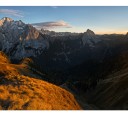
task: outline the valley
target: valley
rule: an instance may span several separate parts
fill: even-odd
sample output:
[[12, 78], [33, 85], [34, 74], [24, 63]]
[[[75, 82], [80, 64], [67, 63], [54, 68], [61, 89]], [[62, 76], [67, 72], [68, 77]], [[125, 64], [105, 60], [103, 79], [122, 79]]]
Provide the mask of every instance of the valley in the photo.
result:
[[21, 21], [14, 21], [12, 18], [5, 17], [0, 20], [0, 66], [0, 109], [5, 110], [9, 109], [14, 110], [84, 110], [124, 110], [128, 109], [127, 101], [128, 95], [128, 86], [127, 88], [128, 80], [128, 34], [107, 34], [99, 35], [95, 34], [92, 30], [88, 29], [83, 33], [59, 32], [49, 31], [43, 29], [39, 30], [30, 24], [26, 24]]

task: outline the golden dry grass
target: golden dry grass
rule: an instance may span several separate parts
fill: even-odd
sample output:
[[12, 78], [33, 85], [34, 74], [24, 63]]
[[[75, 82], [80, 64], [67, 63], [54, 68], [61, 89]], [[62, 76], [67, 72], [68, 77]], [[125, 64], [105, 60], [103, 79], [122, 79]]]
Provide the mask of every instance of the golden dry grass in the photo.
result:
[[3, 63], [10, 63], [10, 61], [5, 54], [1, 51], [0, 52], [0, 62]]
[[57, 86], [42, 80], [37, 79], [29, 77], [30, 76], [25, 76], [19, 73], [19, 71], [11, 64], [4, 62], [3, 62], [1, 63], [0, 64], [0, 108], [2, 110], [77, 110], [81, 109], [80, 107], [74, 98], [74, 97], [72, 94], [65, 90]]
[[[74, 98], [74, 96], [65, 90], [61, 88], [47, 82], [40, 80], [23, 76], [19, 76], [18, 74], [17, 78], [8, 78], [10, 81], [11, 84], [8, 84], [0, 85], [0, 108], [3, 109], [16, 110], [14, 109], [32, 110], [71, 110], [75, 110], [80, 109], [79, 105], [77, 103]], [[13, 81], [12, 81], [9, 79], [13, 79]]]

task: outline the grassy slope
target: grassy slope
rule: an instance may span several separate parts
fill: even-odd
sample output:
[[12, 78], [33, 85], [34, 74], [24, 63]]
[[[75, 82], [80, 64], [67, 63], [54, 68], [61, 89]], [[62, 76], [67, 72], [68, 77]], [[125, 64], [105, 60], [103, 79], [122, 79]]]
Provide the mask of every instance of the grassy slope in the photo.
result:
[[74, 98], [74, 97], [72, 94], [65, 90], [57, 86], [42, 80], [36, 79], [38, 78], [33, 78], [29, 76], [24, 76], [23, 74], [27, 74], [35, 75], [25, 67], [24, 65], [16, 65], [10, 64], [8, 60], [0, 54], [0, 59], [2, 60], [0, 63], [0, 109], [5, 110], [51, 110], [77, 110], [81, 109], [80, 107]]
[[124, 109], [128, 109], [128, 104], [127, 100], [128, 94], [128, 68], [124, 69], [123, 69], [119, 71], [108, 76], [106, 79], [99, 81], [98, 85], [95, 90], [89, 98], [88, 101], [90, 104], [94, 104], [95, 105], [100, 109], [108, 109], [112, 110], [115, 109], [119, 110]]
[[[101, 66], [101, 69], [93, 72], [92, 72], [94, 77], [94, 72], [95, 73], [97, 73], [97, 71], [99, 71], [99, 74], [102, 76], [101, 74], [103, 74], [103, 77], [98, 77], [98, 74], [95, 75], [95, 77], [99, 78], [98, 79], [97, 82], [97, 86], [96, 86], [93, 88], [91, 88], [91, 86], [85, 83], [82, 87], [86, 87], [86, 84], [89, 88], [85, 91], [84, 92], [83, 88], [75, 94], [76, 90], [80, 89], [81, 85], [81, 84], [76, 85], [78, 86], [72, 86], [73, 84], [72, 85], [71, 83], [71, 88], [76, 96], [76, 98], [79, 103], [83, 108], [84, 109], [101, 109], [112, 110], [114, 109], [119, 110], [128, 109], [128, 68], [128, 52], [125, 52], [115, 58], [110, 59], [106, 61], [103, 64], [103, 69]], [[84, 67], [81, 68], [81, 69], [83, 68], [83, 73], [82, 70], [80, 70], [82, 74], [81, 74], [77, 77], [82, 78], [82, 79], [78, 81], [82, 81], [82, 80], [86, 82], [87, 79], [84, 79]], [[97, 66], [95, 67], [98, 69]], [[76, 89], [74, 88], [77, 87]], [[86, 64], [85, 66], [87, 66]], [[86, 74], [85, 75], [86, 77]]]

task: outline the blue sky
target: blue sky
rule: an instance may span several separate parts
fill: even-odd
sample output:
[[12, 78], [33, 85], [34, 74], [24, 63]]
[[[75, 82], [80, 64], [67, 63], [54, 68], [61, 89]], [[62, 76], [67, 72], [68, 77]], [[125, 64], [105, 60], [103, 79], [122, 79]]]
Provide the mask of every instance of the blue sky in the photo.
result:
[[38, 28], [44, 27], [42, 28], [52, 30], [58, 31], [62, 31], [79, 32], [85, 32], [88, 28], [92, 30], [96, 33], [98, 34], [107, 33], [126, 33], [128, 30], [128, 7], [110, 6], [83, 6], [44, 6], [40, 7], [30, 6], [23, 6], [25, 7], [19, 6], [12, 7], [10, 6], [1, 6], [0, 9], [0, 19], [6, 16], [11, 18], [15, 20], [21, 20], [26, 23], [33, 24]]

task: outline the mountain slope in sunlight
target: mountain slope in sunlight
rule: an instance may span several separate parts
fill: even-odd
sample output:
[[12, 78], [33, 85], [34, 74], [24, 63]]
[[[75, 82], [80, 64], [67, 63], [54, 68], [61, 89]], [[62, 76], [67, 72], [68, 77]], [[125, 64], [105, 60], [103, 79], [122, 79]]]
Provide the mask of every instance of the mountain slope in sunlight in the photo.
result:
[[25, 76], [22, 72], [27, 73], [27, 72], [31, 73], [33, 72], [28, 69], [24, 67], [26, 66], [22, 64], [20, 65], [16, 65], [10, 64], [8, 60], [4, 54], [2, 53], [0, 53], [0, 59], [2, 60], [0, 63], [0, 109], [5, 110], [77, 110], [81, 109], [77, 102], [76, 101], [73, 95], [67, 91], [57, 86], [47, 82], [33, 77], [33, 78], [29, 76]]

